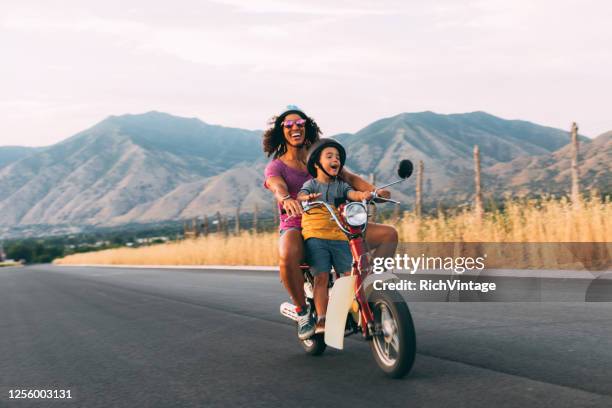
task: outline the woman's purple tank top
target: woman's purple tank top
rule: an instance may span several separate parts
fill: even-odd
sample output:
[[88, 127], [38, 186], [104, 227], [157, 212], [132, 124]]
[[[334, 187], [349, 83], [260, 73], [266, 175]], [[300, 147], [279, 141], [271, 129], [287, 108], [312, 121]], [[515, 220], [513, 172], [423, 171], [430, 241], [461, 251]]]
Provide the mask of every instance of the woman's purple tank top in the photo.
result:
[[[266, 167], [264, 173], [264, 187], [268, 188], [266, 181], [269, 177], [278, 176], [282, 177], [287, 185], [290, 194], [292, 198], [296, 198], [298, 193], [305, 182], [312, 178], [309, 173], [289, 167], [279, 159], [273, 159]], [[293, 217], [289, 218], [286, 214], [280, 214], [280, 229], [283, 230], [290, 228], [301, 228], [301, 217]], [[279, 214], [282, 206], [278, 204]]]

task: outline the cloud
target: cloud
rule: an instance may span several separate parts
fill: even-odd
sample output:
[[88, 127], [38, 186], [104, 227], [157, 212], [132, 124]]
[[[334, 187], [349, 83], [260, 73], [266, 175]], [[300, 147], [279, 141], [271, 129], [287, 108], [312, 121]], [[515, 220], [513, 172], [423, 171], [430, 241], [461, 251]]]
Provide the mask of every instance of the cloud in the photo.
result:
[[333, 15], [337, 16], [374, 15], [383, 15], [396, 14], [402, 11], [398, 5], [402, 2], [393, 2], [347, 1], [324, 1], [320, 0], [302, 1], [264, 0], [260, 0], [256, 2], [241, 0], [213, 0], [214, 3], [230, 6], [238, 12], [260, 14], [271, 14], [324, 15], [328, 16]]
[[[61, 9], [51, 3], [27, 1], [3, 2], [0, 6], [0, 45], [3, 49], [3, 62], [0, 66], [0, 87], [3, 91], [2, 100], [19, 101], [0, 113], [3, 123], [13, 123], [11, 134], [18, 138], [36, 138], [41, 129], [75, 128], [94, 117], [156, 109], [193, 116], [204, 116], [205, 120], [234, 126], [259, 127], [267, 113], [288, 101], [310, 106], [321, 112], [328, 131], [354, 131], [380, 116], [404, 111], [429, 109], [443, 112], [485, 110], [507, 117], [517, 117], [563, 127], [571, 117], [601, 123], [607, 115], [604, 96], [611, 93], [612, 53], [607, 52], [612, 36], [608, 28], [612, 13], [612, 4], [605, 1], [515, 1], [487, 0], [422, 2], [418, 1], [292, 1], [268, 0], [256, 1], [218, 0], [205, 2], [188, 0], [169, 6], [166, 2], [133, 0], [127, 9], [124, 2], [116, 0], [86, 4], [76, 0], [67, 0]], [[56, 110], [57, 116], [39, 113], [40, 95], [47, 95], [55, 106], [70, 106], [66, 111]], [[338, 117], [352, 116], [351, 129]], [[27, 122], [45, 121], [45, 125], [35, 129]], [[49, 129], [48, 137], [68, 136]], [[595, 125], [591, 133], [603, 131], [605, 125]], [[80, 119], [73, 106], [83, 105]], [[31, 121], [19, 119], [30, 115]]]

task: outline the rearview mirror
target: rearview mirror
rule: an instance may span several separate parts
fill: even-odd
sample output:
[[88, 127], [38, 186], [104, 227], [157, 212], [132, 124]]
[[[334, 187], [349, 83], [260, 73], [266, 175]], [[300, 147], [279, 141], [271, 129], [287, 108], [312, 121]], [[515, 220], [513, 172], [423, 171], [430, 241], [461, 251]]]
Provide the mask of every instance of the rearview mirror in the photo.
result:
[[413, 171], [413, 165], [411, 161], [407, 159], [405, 159], [400, 162], [398, 169], [398, 176], [403, 179], [410, 177]]

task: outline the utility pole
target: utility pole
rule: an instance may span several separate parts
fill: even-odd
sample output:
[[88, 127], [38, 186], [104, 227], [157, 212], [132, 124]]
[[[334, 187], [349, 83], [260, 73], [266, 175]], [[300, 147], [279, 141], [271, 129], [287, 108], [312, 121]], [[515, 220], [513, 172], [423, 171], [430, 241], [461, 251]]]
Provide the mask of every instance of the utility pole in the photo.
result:
[[474, 156], [475, 183], [474, 210], [478, 219], [482, 218], [484, 212], [482, 200], [481, 183], [481, 179], [480, 158], [479, 149], [478, 145], [474, 145]]
[[574, 206], [578, 206], [580, 203], [579, 179], [578, 166], [578, 153], [579, 149], [578, 140], [578, 125], [573, 121], [571, 128], [571, 194], [571, 201]]

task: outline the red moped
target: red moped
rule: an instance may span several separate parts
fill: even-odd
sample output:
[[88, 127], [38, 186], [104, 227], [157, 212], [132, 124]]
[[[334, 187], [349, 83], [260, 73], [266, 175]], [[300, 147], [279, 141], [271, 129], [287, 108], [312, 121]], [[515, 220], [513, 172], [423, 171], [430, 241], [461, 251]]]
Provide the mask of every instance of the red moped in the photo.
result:
[[[300, 342], [306, 352], [312, 355], [321, 355], [328, 345], [338, 349], [343, 349], [345, 337], [358, 333], [369, 343], [375, 360], [384, 373], [393, 378], [402, 377], [410, 371], [414, 362], [416, 350], [416, 339], [414, 326], [408, 306], [402, 296], [396, 291], [383, 291], [369, 290], [367, 297], [365, 280], [372, 273], [371, 260], [365, 241], [368, 219], [368, 205], [370, 201], [400, 203], [379, 196], [377, 191], [407, 179], [412, 173], [413, 166], [409, 160], [402, 160], [398, 170], [399, 180], [377, 188], [369, 200], [339, 205], [337, 214], [332, 206], [323, 201], [304, 202], [303, 207], [306, 212], [315, 207], [325, 207], [340, 229], [346, 234], [353, 259], [351, 274], [339, 278], [335, 273], [330, 276], [329, 300], [324, 334], [316, 334], [309, 338]], [[315, 319], [316, 315], [313, 298], [314, 280], [307, 265], [303, 265], [302, 270], [305, 280], [304, 287], [306, 298]], [[281, 314], [295, 321], [299, 318], [295, 311], [295, 305], [285, 301], [280, 307]], [[385, 279], [396, 278], [390, 274], [386, 274]]]

